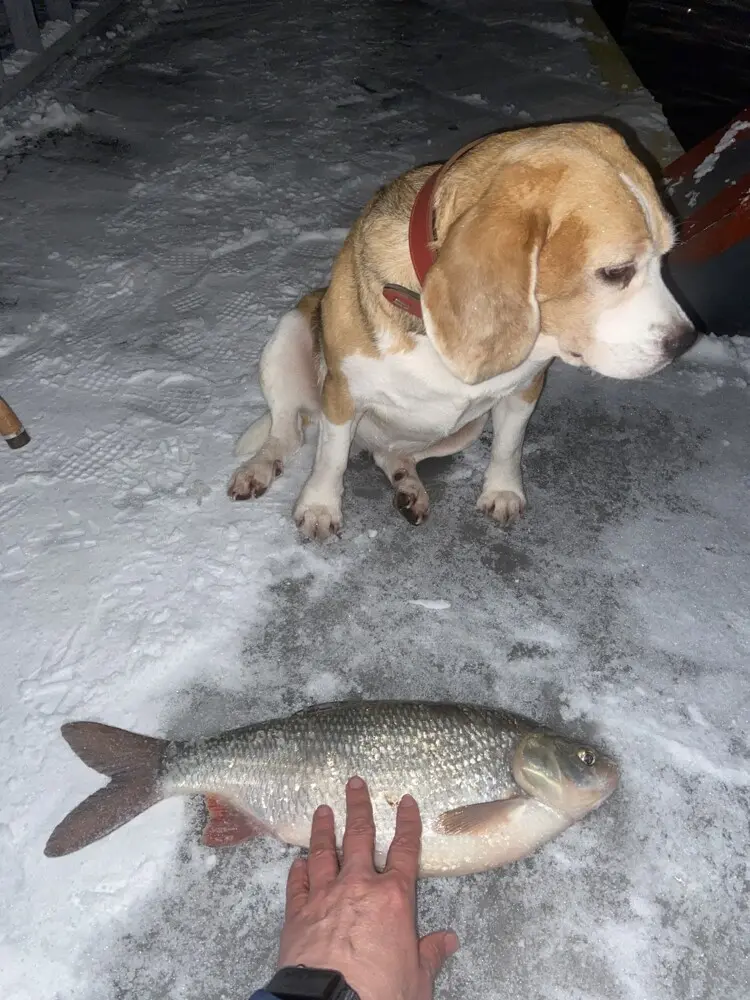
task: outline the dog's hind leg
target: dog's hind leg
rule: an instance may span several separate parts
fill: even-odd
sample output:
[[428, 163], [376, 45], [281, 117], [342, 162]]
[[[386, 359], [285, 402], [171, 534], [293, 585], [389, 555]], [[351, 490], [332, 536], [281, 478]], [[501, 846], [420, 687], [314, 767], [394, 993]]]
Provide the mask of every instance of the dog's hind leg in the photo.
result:
[[413, 458], [386, 451], [373, 451], [373, 459], [395, 488], [394, 503], [397, 510], [413, 525], [421, 524], [429, 515], [429, 496], [416, 471], [416, 463]]
[[236, 447], [236, 454], [252, 456], [235, 471], [228, 488], [228, 495], [235, 500], [245, 500], [261, 496], [282, 472], [285, 463], [300, 447], [303, 441], [303, 415], [317, 415], [320, 409], [320, 397], [314, 326], [317, 322], [323, 291], [306, 295], [297, 307], [284, 315], [262, 353], [260, 365], [260, 382], [269, 410], [242, 435]]
[[411, 456], [406, 456], [383, 450], [374, 450], [373, 455], [374, 462], [381, 468], [395, 488], [394, 503], [396, 508], [409, 523], [416, 525], [421, 524], [429, 516], [429, 497], [416, 469], [417, 463], [425, 459], [449, 456], [469, 446], [480, 436], [487, 421], [487, 416], [483, 415], [463, 427], [458, 431], [428, 447], [423, 451]]

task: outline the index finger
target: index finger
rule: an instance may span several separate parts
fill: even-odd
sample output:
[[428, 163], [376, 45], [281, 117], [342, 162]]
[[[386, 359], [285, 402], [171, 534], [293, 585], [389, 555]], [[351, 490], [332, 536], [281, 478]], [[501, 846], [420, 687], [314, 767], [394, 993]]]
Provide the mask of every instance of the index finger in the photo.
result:
[[358, 777], [352, 777], [347, 784], [346, 791], [347, 817], [343, 839], [343, 868], [354, 869], [364, 872], [374, 873], [375, 829], [372, 806], [369, 791], [364, 781]]
[[398, 805], [395, 833], [387, 856], [386, 871], [397, 871], [411, 882], [415, 883], [418, 876], [421, 846], [422, 823], [418, 805], [412, 796], [407, 794], [403, 796]]
[[316, 809], [313, 817], [307, 865], [309, 884], [309, 891], [314, 892], [327, 888], [337, 877], [339, 868], [336, 850], [334, 816], [330, 807], [323, 805]]
[[285, 915], [287, 919], [301, 911], [308, 899], [309, 893], [309, 881], [306, 861], [298, 857], [292, 864], [288, 875], [286, 893], [286, 908]]

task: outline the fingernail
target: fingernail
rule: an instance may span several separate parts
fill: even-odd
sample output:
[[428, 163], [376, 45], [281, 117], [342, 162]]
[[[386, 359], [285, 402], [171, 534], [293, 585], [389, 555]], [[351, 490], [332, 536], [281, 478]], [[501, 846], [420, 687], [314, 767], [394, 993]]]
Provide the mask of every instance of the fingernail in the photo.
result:
[[349, 786], [351, 789], [358, 790], [364, 788], [365, 784], [362, 778], [356, 776], [352, 776], [349, 781]]
[[322, 804], [317, 807], [316, 811], [319, 817], [325, 817], [332, 814], [332, 810], [330, 806], [326, 804]]
[[301, 869], [306, 865], [306, 861], [302, 858], [298, 857], [292, 863], [292, 869]]
[[445, 941], [446, 947], [446, 952], [449, 957], [456, 953], [460, 947], [460, 942], [455, 932], [451, 930], [447, 932]]
[[413, 796], [407, 793], [401, 798], [401, 804], [408, 807], [416, 806], [416, 801]]

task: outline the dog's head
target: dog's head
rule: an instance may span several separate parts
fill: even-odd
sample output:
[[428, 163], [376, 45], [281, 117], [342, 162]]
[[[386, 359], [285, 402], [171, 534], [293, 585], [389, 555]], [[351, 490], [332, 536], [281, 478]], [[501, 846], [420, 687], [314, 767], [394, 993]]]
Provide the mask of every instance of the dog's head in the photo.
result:
[[688, 348], [696, 337], [690, 322], [665, 285], [661, 273], [662, 256], [674, 246], [674, 230], [649, 174], [615, 131], [603, 125], [584, 123], [529, 129], [490, 138], [448, 172], [439, 189], [437, 209], [439, 248], [437, 260], [425, 279], [422, 301], [426, 333], [448, 367], [463, 381], [474, 384], [515, 368], [534, 350], [615, 378], [638, 378], [656, 372]]

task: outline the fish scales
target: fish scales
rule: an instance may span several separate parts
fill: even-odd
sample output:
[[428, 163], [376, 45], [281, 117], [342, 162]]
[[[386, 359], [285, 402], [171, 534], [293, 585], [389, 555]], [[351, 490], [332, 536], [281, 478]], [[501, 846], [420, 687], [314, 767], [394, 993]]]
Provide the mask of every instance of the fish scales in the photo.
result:
[[396, 703], [370, 707], [366, 702], [319, 708], [258, 726], [248, 727], [192, 745], [176, 745], [173, 758], [165, 766], [165, 786], [171, 793], [204, 790], [233, 794], [271, 827], [303, 814], [310, 820], [315, 807], [324, 801], [339, 812], [343, 809], [345, 781], [355, 772], [367, 781], [374, 799], [386, 796], [393, 800], [418, 787], [422, 813], [456, 807], [467, 802], [506, 798], [521, 792], [513, 778], [510, 762], [522, 728], [517, 719], [448, 706], [415, 706]]

